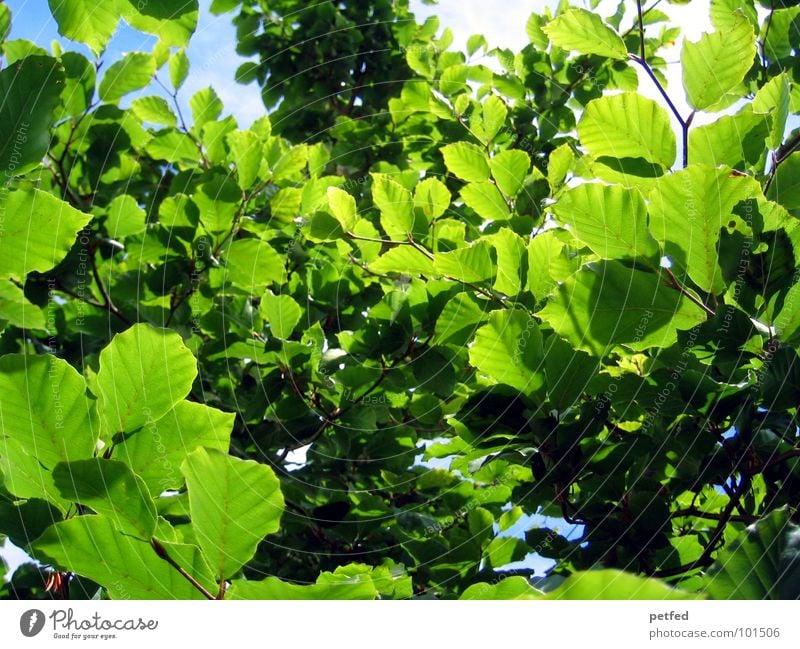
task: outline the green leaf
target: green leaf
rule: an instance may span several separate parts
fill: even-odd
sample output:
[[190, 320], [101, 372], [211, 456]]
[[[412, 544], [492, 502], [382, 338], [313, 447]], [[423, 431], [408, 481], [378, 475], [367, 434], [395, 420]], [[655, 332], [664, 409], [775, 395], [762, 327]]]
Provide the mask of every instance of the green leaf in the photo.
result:
[[187, 401], [179, 401], [175, 407], [158, 420], [150, 423], [114, 447], [114, 457], [125, 462], [147, 486], [152, 496], [156, 497], [167, 490], [175, 490], [181, 488], [185, 482], [179, 468], [188, 454], [200, 446], [224, 452], [228, 451], [235, 414], [221, 411], [208, 405]]
[[115, 103], [126, 94], [145, 87], [150, 83], [156, 71], [156, 65], [153, 55], [139, 52], [133, 52], [124, 55], [121, 59], [112, 64], [106, 71], [100, 83], [98, 91], [101, 99], [108, 103]]
[[50, 129], [65, 79], [63, 69], [56, 59], [43, 56], [30, 56], [0, 70], [0, 123], [3, 127], [0, 137], [0, 167], [5, 173], [4, 181], [12, 176], [24, 174], [38, 166], [48, 149], [50, 141]]
[[758, 28], [758, 16], [752, 0], [711, 0], [710, 13], [711, 22], [716, 30], [724, 32], [736, 26], [740, 15], [743, 14], [754, 27]]
[[448, 252], [434, 254], [434, 268], [437, 273], [464, 282], [482, 282], [491, 280], [495, 274], [495, 269], [491, 254], [491, 248], [487, 241], [481, 240], [465, 248], [461, 248]]
[[476, 583], [467, 588], [460, 597], [461, 600], [521, 600], [540, 599], [543, 593], [532, 587], [526, 578], [520, 576], [509, 576], [494, 584], [484, 583]]
[[156, 96], [148, 96], [135, 99], [131, 102], [131, 109], [136, 117], [142, 121], [151, 122], [155, 124], [170, 126], [176, 126], [177, 119], [164, 98]]
[[414, 204], [417, 209], [421, 210], [428, 223], [442, 216], [449, 208], [451, 201], [451, 195], [445, 184], [435, 178], [427, 178], [416, 185], [414, 196]]
[[[240, 208], [241, 192], [236, 183], [228, 176], [216, 173], [211, 179], [203, 183], [194, 194], [192, 198], [200, 212], [200, 218], [206, 230], [211, 233], [228, 233], [233, 226], [236, 216]], [[197, 150], [192, 143], [195, 157], [197, 157]]]
[[274, 182], [295, 177], [299, 174], [306, 165], [308, 160], [309, 147], [302, 145], [298, 145], [292, 147], [281, 156], [272, 169], [273, 179]]
[[54, 483], [51, 470], [43, 466], [34, 454], [35, 449], [10, 437], [0, 439], [0, 476], [3, 480], [3, 490], [19, 498], [46, 500], [57, 507], [63, 515], [70, 509], [72, 503], [63, 499]]
[[156, 421], [187, 396], [197, 374], [196, 360], [177, 333], [143, 324], [135, 324], [123, 333], [115, 335], [111, 342], [100, 353], [100, 368], [97, 374], [98, 407], [104, 432], [111, 435], [121, 432], [131, 433]]
[[738, 113], [731, 116], [721, 116], [712, 123], [694, 127], [690, 130], [688, 143], [689, 159], [690, 164], [700, 163], [715, 166], [725, 165], [742, 170], [757, 164], [766, 152], [764, 143], [768, 136], [770, 129], [764, 114], [754, 114], [752, 106], [746, 106]]
[[586, 390], [599, 369], [597, 360], [582, 351], [575, 351], [566, 341], [552, 334], [545, 345], [545, 358], [548, 398], [558, 410], [563, 412], [577, 404], [581, 396]]
[[561, 194], [558, 201], [551, 209], [559, 221], [569, 226], [574, 236], [602, 258], [608, 259], [643, 258], [657, 261], [659, 248], [647, 229], [647, 207], [641, 193], [635, 188], [627, 188], [617, 185], [582, 184]]
[[78, 115], [86, 111], [94, 98], [97, 72], [94, 65], [84, 56], [76, 52], [64, 52], [60, 57], [60, 61], [64, 68], [65, 82], [61, 94], [62, 101], [56, 113], [56, 122], [64, 119]]
[[308, 224], [308, 229], [307, 236], [311, 241], [320, 242], [334, 241], [345, 237], [345, 232], [340, 222], [327, 212], [317, 211], [312, 216]]
[[745, 600], [786, 599], [798, 599], [797, 579], [800, 562], [800, 545], [798, 539], [800, 528], [790, 522], [786, 509], [778, 509], [744, 530], [728, 545], [718, 553], [716, 561], [708, 571], [703, 583], [702, 591], [707, 593], [714, 599], [721, 600], [740, 599]]
[[498, 96], [492, 95], [486, 99], [483, 105], [483, 128], [486, 141], [490, 142], [497, 134], [503, 126], [507, 117], [508, 110], [504, 102]]
[[767, 197], [787, 208], [792, 210], [800, 208], [800, 151], [792, 154], [783, 160], [778, 167], [768, 191]]
[[759, 89], [752, 102], [752, 111], [756, 114], [769, 114], [771, 118], [771, 126], [767, 144], [771, 150], [777, 149], [782, 143], [790, 107], [790, 82], [785, 72], [771, 79]]
[[391, 239], [406, 241], [408, 233], [413, 231], [414, 221], [413, 202], [410, 192], [398, 183], [382, 174], [373, 174], [372, 196], [374, 204], [380, 209], [380, 224]]
[[480, 216], [488, 221], [500, 221], [509, 219], [511, 215], [508, 205], [495, 184], [487, 181], [469, 183], [461, 189], [460, 195], [465, 204], [471, 208]]
[[213, 88], [207, 87], [197, 92], [190, 98], [189, 103], [192, 112], [193, 120], [193, 127], [198, 133], [206, 123], [216, 120], [222, 112], [223, 108], [222, 102]]
[[575, 272], [580, 264], [580, 258], [570, 256], [568, 250], [555, 231], [546, 231], [535, 236], [528, 245], [528, 274], [526, 288], [537, 300], [541, 300], [547, 296], [558, 283]]
[[356, 203], [352, 195], [342, 189], [335, 187], [328, 187], [327, 192], [328, 201], [332, 213], [340, 223], [343, 231], [348, 232], [352, 230], [358, 218]]
[[650, 231], [659, 243], [679, 274], [685, 273], [701, 290], [718, 294], [724, 290], [725, 284], [719, 262], [717, 247], [721, 229], [733, 219], [733, 209], [741, 200], [760, 195], [760, 188], [752, 177], [733, 175], [727, 167], [719, 169], [706, 165], [692, 165], [687, 168], [659, 179], [649, 196], [650, 208]]
[[20, 189], [0, 193], [0, 210], [6, 215], [0, 235], [0, 277], [9, 277], [22, 282], [30, 271], [44, 272], [53, 268], [66, 256], [75, 241], [76, 233], [90, 221], [91, 215], [80, 212], [50, 193], [36, 189]]
[[724, 30], [704, 34], [697, 43], [685, 40], [681, 53], [681, 61], [684, 87], [689, 105], [696, 110], [704, 110], [714, 105], [740, 84], [752, 65], [756, 54], [756, 38], [751, 24], [742, 14], [735, 14], [735, 20], [730, 27]]
[[251, 559], [259, 542], [267, 535], [277, 531], [284, 504], [278, 479], [270, 468], [257, 462], [238, 459], [216, 451], [199, 448], [190, 454], [181, 469], [185, 477], [188, 489], [193, 531], [215, 574], [220, 578], [229, 578]]
[[238, 579], [232, 581], [229, 591], [230, 599], [263, 600], [372, 600], [377, 598], [378, 592], [370, 574], [372, 567], [364, 566], [363, 572], [352, 571], [352, 566], [340, 566], [333, 572], [321, 572], [315, 584], [302, 585], [283, 581], [275, 577], [268, 577], [259, 581], [253, 581]]
[[38, 537], [53, 523], [63, 519], [60, 511], [44, 499], [33, 498], [20, 502], [11, 502], [0, 496], [0, 520], [2, 520], [2, 533], [0, 533], [1, 540], [5, 534], [17, 547], [26, 548], [32, 541]]
[[0, 42], [4, 41], [7, 37], [10, 30], [11, 24], [11, 12], [6, 5], [0, 5]]
[[675, 342], [678, 330], [690, 329], [706, 320], [704, 311], [675, 290], [665, 285], [665, 278], [662, 273], [651, 273], [629, 268], [616, 261], [605, 261], [586, 265], [559, 285], [549, 302], [538, 315], [575, 348], [600, 356], [609, 352], [614, 345], [623, 344], [635, 350], [657, 347], [666, 347]]
[[530, 167], [530, 159], [527, 153], [517, 150], [505, 150], [490, 159], [489, 163], [492, 175], [498, 186], [505, 196], [512, 198], [516, 196], [522, 188]]
[[629, 92], [599, 98], [589, 102], [577, 128], [581, 143], [595, 157], [606, 156], [617, 158], [640, 158], [668, 169], [674, 163], [676, 154], [676, 142], [666, 110], [654, 101], [635, 93]]
[[473, 34], [468, 38], [467, 43], [467, 52], [469, 56], [474, 55], [477, 50], [481, 48], [485, 50], [488, 46], [486, 39], [483, 35], [479, 34]]
[[520, 309], [493, 311], [489, 317], [489, 322], [477, 331], [473, 345], [469, 350], [470, 364], [495, 381], [512, 387], [524, 394], [530, 395], [544, 387], [544, 376], [542, 338], [536, 321]]
[[236, 165], [238, 186], [244, 191], [250, 190], [257, 178], [262, 158], [262, 144], [260, 138], [251, 131], [233, 131], [227, 135], [226, 139], [230, 150], [229, 160]]
[[89, 507], [97, 513], [108, 517], [120, 531], [148, 541], [155, 531], [157, 523], [157, 514], [155, 505], [144, 482], [134, 474], [126, 464], [118, 461], [94, 458], [57, 464], [53, 471], [54, 481], [63, 498]]
[[38, 330], [47, 330], [48, 326], [45, 319], [45, 314], [41, 308], [31, 303], [25, 296], [23, 289], [8, 280], [0, 280], [0, 330], [4, 326], [1, 321], [5, 320], [9, 324], [17, 327]]
[[800, 283], [794, 283], [789, 289], [786, 294], [780, 309], [774, 318], [773, 325], [782, 341], [787, 344], [794, 345], [797, 341], [797, 334], [800, 329], [800, 310], [797, 305], [800, 304]]
[[125, 20], [134, 28], [148, 33], [157, 35], [164, 44], [170, 46], [183, 46], [187, 45], [196, 28], [199, 14], [198, 0], [163, 0], [153, 1], [131, 0], [121, 0], [120, 10]]
[[618, 570], [605, 569], [583, 571], [571, 575], [557, 588], [545, 595], [541, 599], [556, 600], [690, 600], [703, 599], [700, 595], [673, 588], [659, 580], [640, 576]]
[[526, 23], [526, 33], [531, 43], [539, 50], [545, 51], [549, 45], [549, 40], [546, 34], [544, 33], [543, 28], [547, 21], [545, 17], [534, 13], [528, 19]]
[[505, 536], [507, 537], [494, 537], [484, 552], [484, 554], [488, 561], [488, 565], [496, 569], [513, 562], [523, 560], [530, 550], [526, 543], [518, 538]]
[[800, 15], [800, 6], [787, 6], [783, 8], [777, 8], [778, 2], [772, 7], [777, 9], [771, 12], [768, 31], [765, 27], [762, 37], [764, 44], [764, 53], [769, 60], [773, 62], [788, 58], [796, 48], [798, 32], [797, 20]]
[[228, 149], [226, 139], [226, 135], [236, 130], [237, 126], [236, 120], [231, 114], [219, 121], [207, 122], [202, 129], [202, 136], [200, 140], [205, 150], [207, 159], [212, 163], [222, 165], [228, 162]]
[[245, 291], [252, 293], [260, 293], [273, 283], [283, 283], [285, 275], [284, 262], [275, 250], [268, 244], [258, 239], [248, 238], [235, 240], [228, 248], [225, 255], [226, 263], [225, 281]]
[[269, 325], [271, 333], [279, 339], [288, 339], [301, 319], [302, 311], [300, 307], [292, 297], [284, 294], [276, 295], [268, 290], [261, 299], [259, 310], [262, 316]]
[[90, 458], [94, 452], [98, 434], [94, 404], [86, 397], [86, 384], [84, 379], [68, 362], [51, 355], [38, 356], [18, 354], [0, 356], [0, 420], [2, 424], [1, 451], [4, 445], [3, 437], [14, 441], [35, 458], [41, 467], [52, 470], [59, 462]]
[[[103, 586], [111, 599], [159, 599], [163, 600], [184, 599], [204, 599], [203, 595], [196, 589], [172, 566], [157, 555], [150, 543], [122, 533], [115, 528], [112, 519], [99, 515], [77, 517], [54, 524], [32, 544], [32, 553], [39, 559], [61, 570], [73, 572], [90, 579]], [[216, 584], [199, 548], [189, 545], [161, 542], [164, 548], [172, 559], [209, 591], [216, 592]]]
[[398, 246], [391, 249], [369, 264], [369, 268], [373, 272], [382, 274], [389, 273], [394, 273], [431, 276], [436, 273], [433, 262], [430, 258], [415, 248], [408, 246]]
[[183, 84], [189, 72], [190, 64], [188, 57], [184, 49], [180, 49], [171, 56], [169, 62], [169, 72], [171, 84], [175, 90], [178, 90]]
[[488, 180], [490, 171], [486, 155], [476, 145], [465, 142], [458, 142], [444, 146], [441, 150], [447, 169], [457, 177], [468, 182], [482, 182]]
[[59, 33], [68, 38], [88, 45], [97, 56], [101, 53], [116, 30], [119, 19], [118, 5], [116, 1], [99, 3], [88, 0], [48, 0], [51, 12], [57, 23]]
[[598, 14], [579, 8], [572, 8], [557, 17], [542, 28], [554, 44], [566, 50], [575, 50], [583, 54], [593, 54], [619, 60], [627, 60], [628, 56], [626, 46], [618, 34], [603, 22], [602, 18]]
[[527, 259], [526, 244], [522, 238], [510, 229], [503, 229], [492, 235], [488, 235], [484, 238], [494, 247], [497, 258], [497, 273], [493, 288], [502, 293], [509, 296], [515, 296], [522, 291], [525, 281], [525, 263]]
[[473, 336], [478, 327], [488, 319], [488, 313], [485, 309], [485, 305], [479, 305], [473, 297], [466, 293], [458, 293], [455, 297], [448, 301], [436, 322], [434, 339], [438, 345], [451, 344], [464, 347]]
[[147, 226], [147, 219], [145, 211], [137, 204], [134, 198], [126, 194], [115, 196], [107, 208], [106, 230], [111, 237], [116, 239], [138, 234], [145, 231]]
[[145, 151], [152, 157], [158, 160], [165, 160], [169, 162], [185, 165], [189, 167], [197, 167], [200, 155], [197, 146], [188, 135], [176, 129], [168, 128], [160, 131], [147, 143]]

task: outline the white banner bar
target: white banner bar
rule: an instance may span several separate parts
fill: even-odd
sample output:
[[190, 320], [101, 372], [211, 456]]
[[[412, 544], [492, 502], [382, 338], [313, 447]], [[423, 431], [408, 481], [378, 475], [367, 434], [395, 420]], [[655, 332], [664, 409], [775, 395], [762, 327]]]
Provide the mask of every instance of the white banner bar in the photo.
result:
[[231, 647], [238, 642], [243, 647], [297, 646], [302, 648], [383, 649], [442, 646], [534, 647], [549, 646], [573, 647], [583, 643], [619, 648], [664, 647], [754, 647], [760, 648], [800, 647], [800, 602], [770, 602], [754, 601], [707, 602], [509, 601], [505, 602], [403, 601], [369, 602], [315, 601], [179, 602], [125, 601], [93, 602], [8, 601], [0, 605], [0, 635], [3, 647], [104, 646], [119, 648], [164, 647]]

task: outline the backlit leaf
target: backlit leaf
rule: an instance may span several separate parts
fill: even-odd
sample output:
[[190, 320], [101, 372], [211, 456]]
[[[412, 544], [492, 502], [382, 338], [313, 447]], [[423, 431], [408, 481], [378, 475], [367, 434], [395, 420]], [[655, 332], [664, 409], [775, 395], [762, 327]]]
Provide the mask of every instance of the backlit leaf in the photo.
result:
[[239, 570], [253, 555], [259, 542], [267, 535], [277, 531], [283, 508], [283, 500], [278, 480], [272, 470], [265, 465], [232, 457], [216, 451], [199, 448], [190, 454], [181, 469], [186, 478], [194, 533], [215, 574], [220, 578], [229, 578]]

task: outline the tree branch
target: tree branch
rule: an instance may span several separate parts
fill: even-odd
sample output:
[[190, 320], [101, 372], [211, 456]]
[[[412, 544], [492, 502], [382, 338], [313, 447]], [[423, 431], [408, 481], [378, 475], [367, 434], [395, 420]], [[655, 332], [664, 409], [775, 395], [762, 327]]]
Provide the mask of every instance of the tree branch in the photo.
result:
[[723, 536], [727, 524], [734, 519], [733, 511], [738, 505], [740, 500], [750, 485], [750, 476], [743, 472], [741, 479], [724, 510], [719, 516], [718, 523], [702, 553], [697, 559], [687, 564], [673, 568], [653, 571], [652, 577], [663, 578], [677, 576], [696, 569], [706, 567], [713, 563], [713, 554], [717, 549], [719, 543]]
[[800, 131], [795, 136], [785, 142], [775, 153], [773, 157], [773, 164], [763, 190], [766, 195], [776, 175], [779, 165], [787, 159], [796, 149], [800, 148]]
[[681, 127], [683, 147], [682, 158], [682, 163], [684, 168], [688, 166], [688, 132], [694, 115], [693, 111], [686, 120], [683, 118], [675, 105], [647, 62], [645, 52], [645, 40], [643, 20], [643, 13], [641, 0], [637, 0], [638, 27], [640, 34], [640, 55], [629, 54], [630, 58], [637, 63], [642, 66], [657, 88]]

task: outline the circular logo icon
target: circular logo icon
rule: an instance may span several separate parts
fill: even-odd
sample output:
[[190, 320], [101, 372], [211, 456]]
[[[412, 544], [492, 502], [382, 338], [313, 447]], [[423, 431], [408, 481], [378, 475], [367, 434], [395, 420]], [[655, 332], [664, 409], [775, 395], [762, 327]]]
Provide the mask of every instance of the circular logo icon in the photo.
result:
[[43, 612], [37, 609], [31, 609], [24, 612], [20, 618], [20, 629], [23, 635], [27, 637], [32, 637], [40, 633], [44, 626], [45, 622], [45, 616]]

